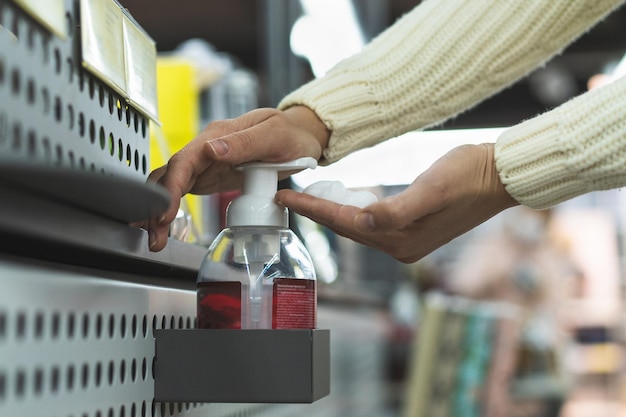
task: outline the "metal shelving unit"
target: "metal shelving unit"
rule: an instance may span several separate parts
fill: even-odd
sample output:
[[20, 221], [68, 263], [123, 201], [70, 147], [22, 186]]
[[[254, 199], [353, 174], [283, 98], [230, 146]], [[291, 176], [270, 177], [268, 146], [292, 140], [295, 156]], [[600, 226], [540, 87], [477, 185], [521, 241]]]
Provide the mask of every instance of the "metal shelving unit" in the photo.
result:
[[66, 0], [67, 39], [59, 38], [48, 31], [13, 1], [0, 0], [0, 213], [0, 415], [78, 417], [129, 417], [194, 415], [239, 416], [261, 406], [173, 403], [154, 402], [154, 329], [189, 328], [195, 326], [195, 293], [189, 290], [205, 249], [173, 241], [166, 251], [155, 254], [148, 252], [146, 232], [126, 225], [124, 218], [143, 215], [163, 202], [163, 193], [144, 184], [149, 169], [149, 120], [127, 103], [121, 96], [81, 66], [79, 0]]
[[379, 416], [382, 369], [382, 332], [371, 319], [361, 320], [359, 338], [349, 332], [356, 328], [351, 319], [320, 310], [320, 327], [343, 328], [344, 335], [332, 339], [332, 389], [338, 393], [311, 405], [170, 403], [154, 401], [155, 329], [192, 329], [195, 325], [195, 276], [206, 249], [174, 240], [160, 253], [149, 253], [146, 232], [128, 225], [128, 221], [164, 207], [163, 191], [145, 184], [149, 166], [149, 120], [126, 102], [118, 93], [83, 68], [80, 50], [80, 0], [65, 0], [66, 40], [53, 35], [12, 0], [0, 0], [0, 416], [103, 417], [209, 416], [213, 417], [314, 416], [352, 415], [346, 405], [360, 416]]

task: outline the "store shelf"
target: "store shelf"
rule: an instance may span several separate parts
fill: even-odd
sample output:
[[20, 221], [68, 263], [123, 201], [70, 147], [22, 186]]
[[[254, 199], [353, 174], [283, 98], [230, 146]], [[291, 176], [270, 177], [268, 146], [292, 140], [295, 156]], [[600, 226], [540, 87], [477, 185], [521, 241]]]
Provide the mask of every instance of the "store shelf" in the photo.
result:
[[0, 241], [0, 249], [7, 252], [70, 264], [120, 271], [150, 273], [156, 276], [187, 279], [195, 283], [196, 272], [205, 254], [206, 248], [171, 239], [163, 251], [157, 253], [148, 251], [148, 237], [146, 231], [52, 199], [0, 183], [0, 192], [4, 196], [0, 208], [0, 231], [4, 237]]

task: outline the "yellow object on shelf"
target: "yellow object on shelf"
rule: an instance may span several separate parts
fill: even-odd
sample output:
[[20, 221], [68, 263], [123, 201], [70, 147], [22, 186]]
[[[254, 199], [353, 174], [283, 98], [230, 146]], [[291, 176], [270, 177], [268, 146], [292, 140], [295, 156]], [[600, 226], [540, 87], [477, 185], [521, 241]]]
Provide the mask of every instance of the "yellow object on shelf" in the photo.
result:
[[[152, 123], [150, 130], [150, 159], [151, 171], [167, 163], [170, 157], [183, 147], [199, 133], [200, 125], [199, 97], [200, 92], [197, 86], [197, 71], [192, 62], [184, 58], [166, 56], [157, 58], [157, 82], [158, 104], [161, 126]], [[180, 206], [191, 215], [193, 232], [188, 241], [198, 241], [197, 231], [203, 230], [203, 196], [186, 195]]]
[[200, 92], [197, 87], [196, 78], [196, 70], [192, 62], [183, 58], [171, 57], [158, 57], [157, 62], [157, 81], [158, 105], [161, 123], [161, 132], [167, 144], [158, 143], [157, 131], [151, 127], [151, 152], [150, 156], [151, 170], [164, 165], [172, 155], [197, 135], [199, 128], [199, 98]]

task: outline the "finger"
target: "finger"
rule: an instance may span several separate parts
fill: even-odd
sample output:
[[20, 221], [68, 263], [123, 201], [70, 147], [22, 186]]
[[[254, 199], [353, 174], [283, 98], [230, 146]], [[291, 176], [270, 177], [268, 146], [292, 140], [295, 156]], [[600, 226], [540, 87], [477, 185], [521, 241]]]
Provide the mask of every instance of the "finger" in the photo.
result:
[[163, 249], [166, 245], [168, 240], [169, 232], [169, 224], [160, 224], [150, 223], [150, 227], [148, 229], [148, 242], [149, 250], [153, 252], [157, 252]]
[[180, 205], [180, 199], [192, 189], [198, 176], [210, 167], [213, 162], [202, 151], [203, 142], [194, 140], [172, 156], [165, 167], [160, 168], [153, 176], [158, 184], [166, 188], [171, 197], [170, 205], [166, 212], [158, 219], [158, 224], [169, 224], [175, 217]]
[[337, 234], [363, 244], [380, 250], [400, 259], [404, 253], [403, 247], [405, 242], [400, 231], [379, 232], [373, 233], [363, 232], [357, 228], [355, 220], [364, 210], [354, 206], [337, 204], [333, 202], [290, 190], [281, 190], [276, 195], [276, 201], [293, 211], [310, 219], [328, 228]]
[[291, 190], [280, 190], [276, 195], [276, 201], [291, 210], [329, 228], [338, 233], [344, 236], [352, 237], [359, 234], [358, 230], [355, 228], [354, 219], [361, 212], [360, 208], [353, 206], [339, 204], [334, 202]]

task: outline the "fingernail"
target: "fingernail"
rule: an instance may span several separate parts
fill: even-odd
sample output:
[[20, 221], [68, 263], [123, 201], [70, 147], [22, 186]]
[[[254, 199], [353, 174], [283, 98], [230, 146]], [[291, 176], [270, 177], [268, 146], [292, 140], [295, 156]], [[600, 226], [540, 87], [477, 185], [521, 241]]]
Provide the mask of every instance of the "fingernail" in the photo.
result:
[[224, 155], [229, 151], [229, 147], [226, 141], [220, 139], [216, 139], [208, 142], [209, 145], [217, 155]]
[[375, 230], [375, 223], [374, 216], [369, 213], [362, 213], [357, 216], [355, 220], [355, 224], [358, 230], [366, 232], [371, 232]]
[[159, 224], [163, 224], [164, 223], [166, 218], [166, 214], [164, 214], [158, 218], [158, 222]]
[[149, 249], [152, 249], [156, 244], [156, 238], [153, 234], [149, 232]]

